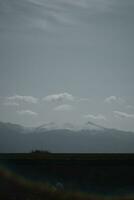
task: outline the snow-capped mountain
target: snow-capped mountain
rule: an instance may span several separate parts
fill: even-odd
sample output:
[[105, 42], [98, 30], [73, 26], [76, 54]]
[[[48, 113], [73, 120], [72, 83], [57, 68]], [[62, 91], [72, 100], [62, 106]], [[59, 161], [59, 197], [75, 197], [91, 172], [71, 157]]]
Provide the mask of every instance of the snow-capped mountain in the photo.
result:
[[7, 153], [14, 152], [30, 152], [37, 149], [42, 150], [46, 150], [52, 152], [67, 153], [134, 153], [134, 132], [129, 132], [113, 129], [109, 129], [99, 125], [92, 122], [88, 122], [88, 123], [80, 127], [76, 127], [69, 123], [64, 124], [60, 126], [54, 123], [47, 123], [35, 128], [27, 128], [19, 125], [8, 123], [4, 123], [0, 122], [0, 153], [9, 152]]

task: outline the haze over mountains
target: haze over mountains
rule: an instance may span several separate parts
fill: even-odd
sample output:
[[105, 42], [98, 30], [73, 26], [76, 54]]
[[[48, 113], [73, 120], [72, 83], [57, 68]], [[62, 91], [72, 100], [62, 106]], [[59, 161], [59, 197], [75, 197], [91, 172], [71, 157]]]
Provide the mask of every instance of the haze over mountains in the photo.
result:
[[72, 125], [67, 123], [61, 127], [57, 126], [53, 123], [43, 125], [39, 127], [33, 128], [27, 128], [16, 124], [6, 123], [0, 122], [0, 153], [9, 153], [26, 152], [30, 152], [37, 149], [40, 150], [47, 150], [53, 153], [134, 153], [134, 144], [133, 146], [134, 138], [134, 132], [127, 132], [119, 130], [106, 128], [94, 123], [89, 122], [82, 127], [77, 127], [77, 128]]

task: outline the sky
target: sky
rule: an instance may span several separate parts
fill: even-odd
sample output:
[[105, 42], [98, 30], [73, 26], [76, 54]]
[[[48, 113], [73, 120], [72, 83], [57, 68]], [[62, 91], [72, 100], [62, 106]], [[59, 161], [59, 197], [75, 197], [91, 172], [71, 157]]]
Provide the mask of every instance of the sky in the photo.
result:
[[89, 121], [111, 128], [134, 131], [134, 22], [134, 0], [0, 0], [0, 121], [7, 122], [16, 123], [27, 126], [37, 126], [46, 123], [70, 123], [78, 125], [84, 124]]

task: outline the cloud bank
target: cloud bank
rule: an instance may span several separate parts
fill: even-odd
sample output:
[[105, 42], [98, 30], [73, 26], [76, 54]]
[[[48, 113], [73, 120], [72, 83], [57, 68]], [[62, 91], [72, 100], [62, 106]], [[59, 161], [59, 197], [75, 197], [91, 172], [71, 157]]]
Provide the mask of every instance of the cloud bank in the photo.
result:
[[72, 105], [64, 104], [59, 106], [58, 106], [54, 108], [54, 111], [70, 111], [74, 108], [73, 107]]
[[9, 101], [3, 103], [4, 106], [19, 106], [19, 103], [13, 102], [9, 102], [11, 101], [7, 102]]
[[86, 119], [90, 119], [88, 118], [95, 120], [106, 120], [106, 117], [104, 115], [100, 114], [96, 115], [89, 114], [82, 116]]
[[35, 104], [38, 103], [38, 98], [32, 96], [28, 96], [14, 95], [15, 96], [6, 97], [6, 102], [10, 104], [10, 103], [14, 103], [23, 102]]
[[125, 103], [125, 100], [120, 97], [112, 96], [107, 97], [104, 101], [106, 103], [110, 103], [108, 104], [112, 103], [116, 103], [121, 104]]
[[50, 102], [61, 102], [66, 100], [67, 101], [73, 101], [74, 99], [73, 95], [70, 94], [65, 92], [66, 93], [62, 93], [49, 95], [43, 98], [43, 101]]
[[37, 113], [30, 110], [21, 110], [16, 112], [20, 115], [24, 115], [35, 116], [39, 115]]
[[134, 106], [130, 105], [127, 105], [126, 108], [130, 109], [134, 109]]
[[127, 118], [134, 119], [134, 114], [129, 114], [124, 112], [118, 111], [113, 111], [115, 117], [123, 118]]

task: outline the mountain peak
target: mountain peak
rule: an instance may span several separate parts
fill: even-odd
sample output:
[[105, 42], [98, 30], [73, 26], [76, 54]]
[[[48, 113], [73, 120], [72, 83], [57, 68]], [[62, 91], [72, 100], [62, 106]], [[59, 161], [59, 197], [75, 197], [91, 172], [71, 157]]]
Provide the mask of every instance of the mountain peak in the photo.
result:
[[103, 126], [90, 121], [89, 120], [86, 124], [89, 129], [103, 130], [106, 130], [109, 129]]

